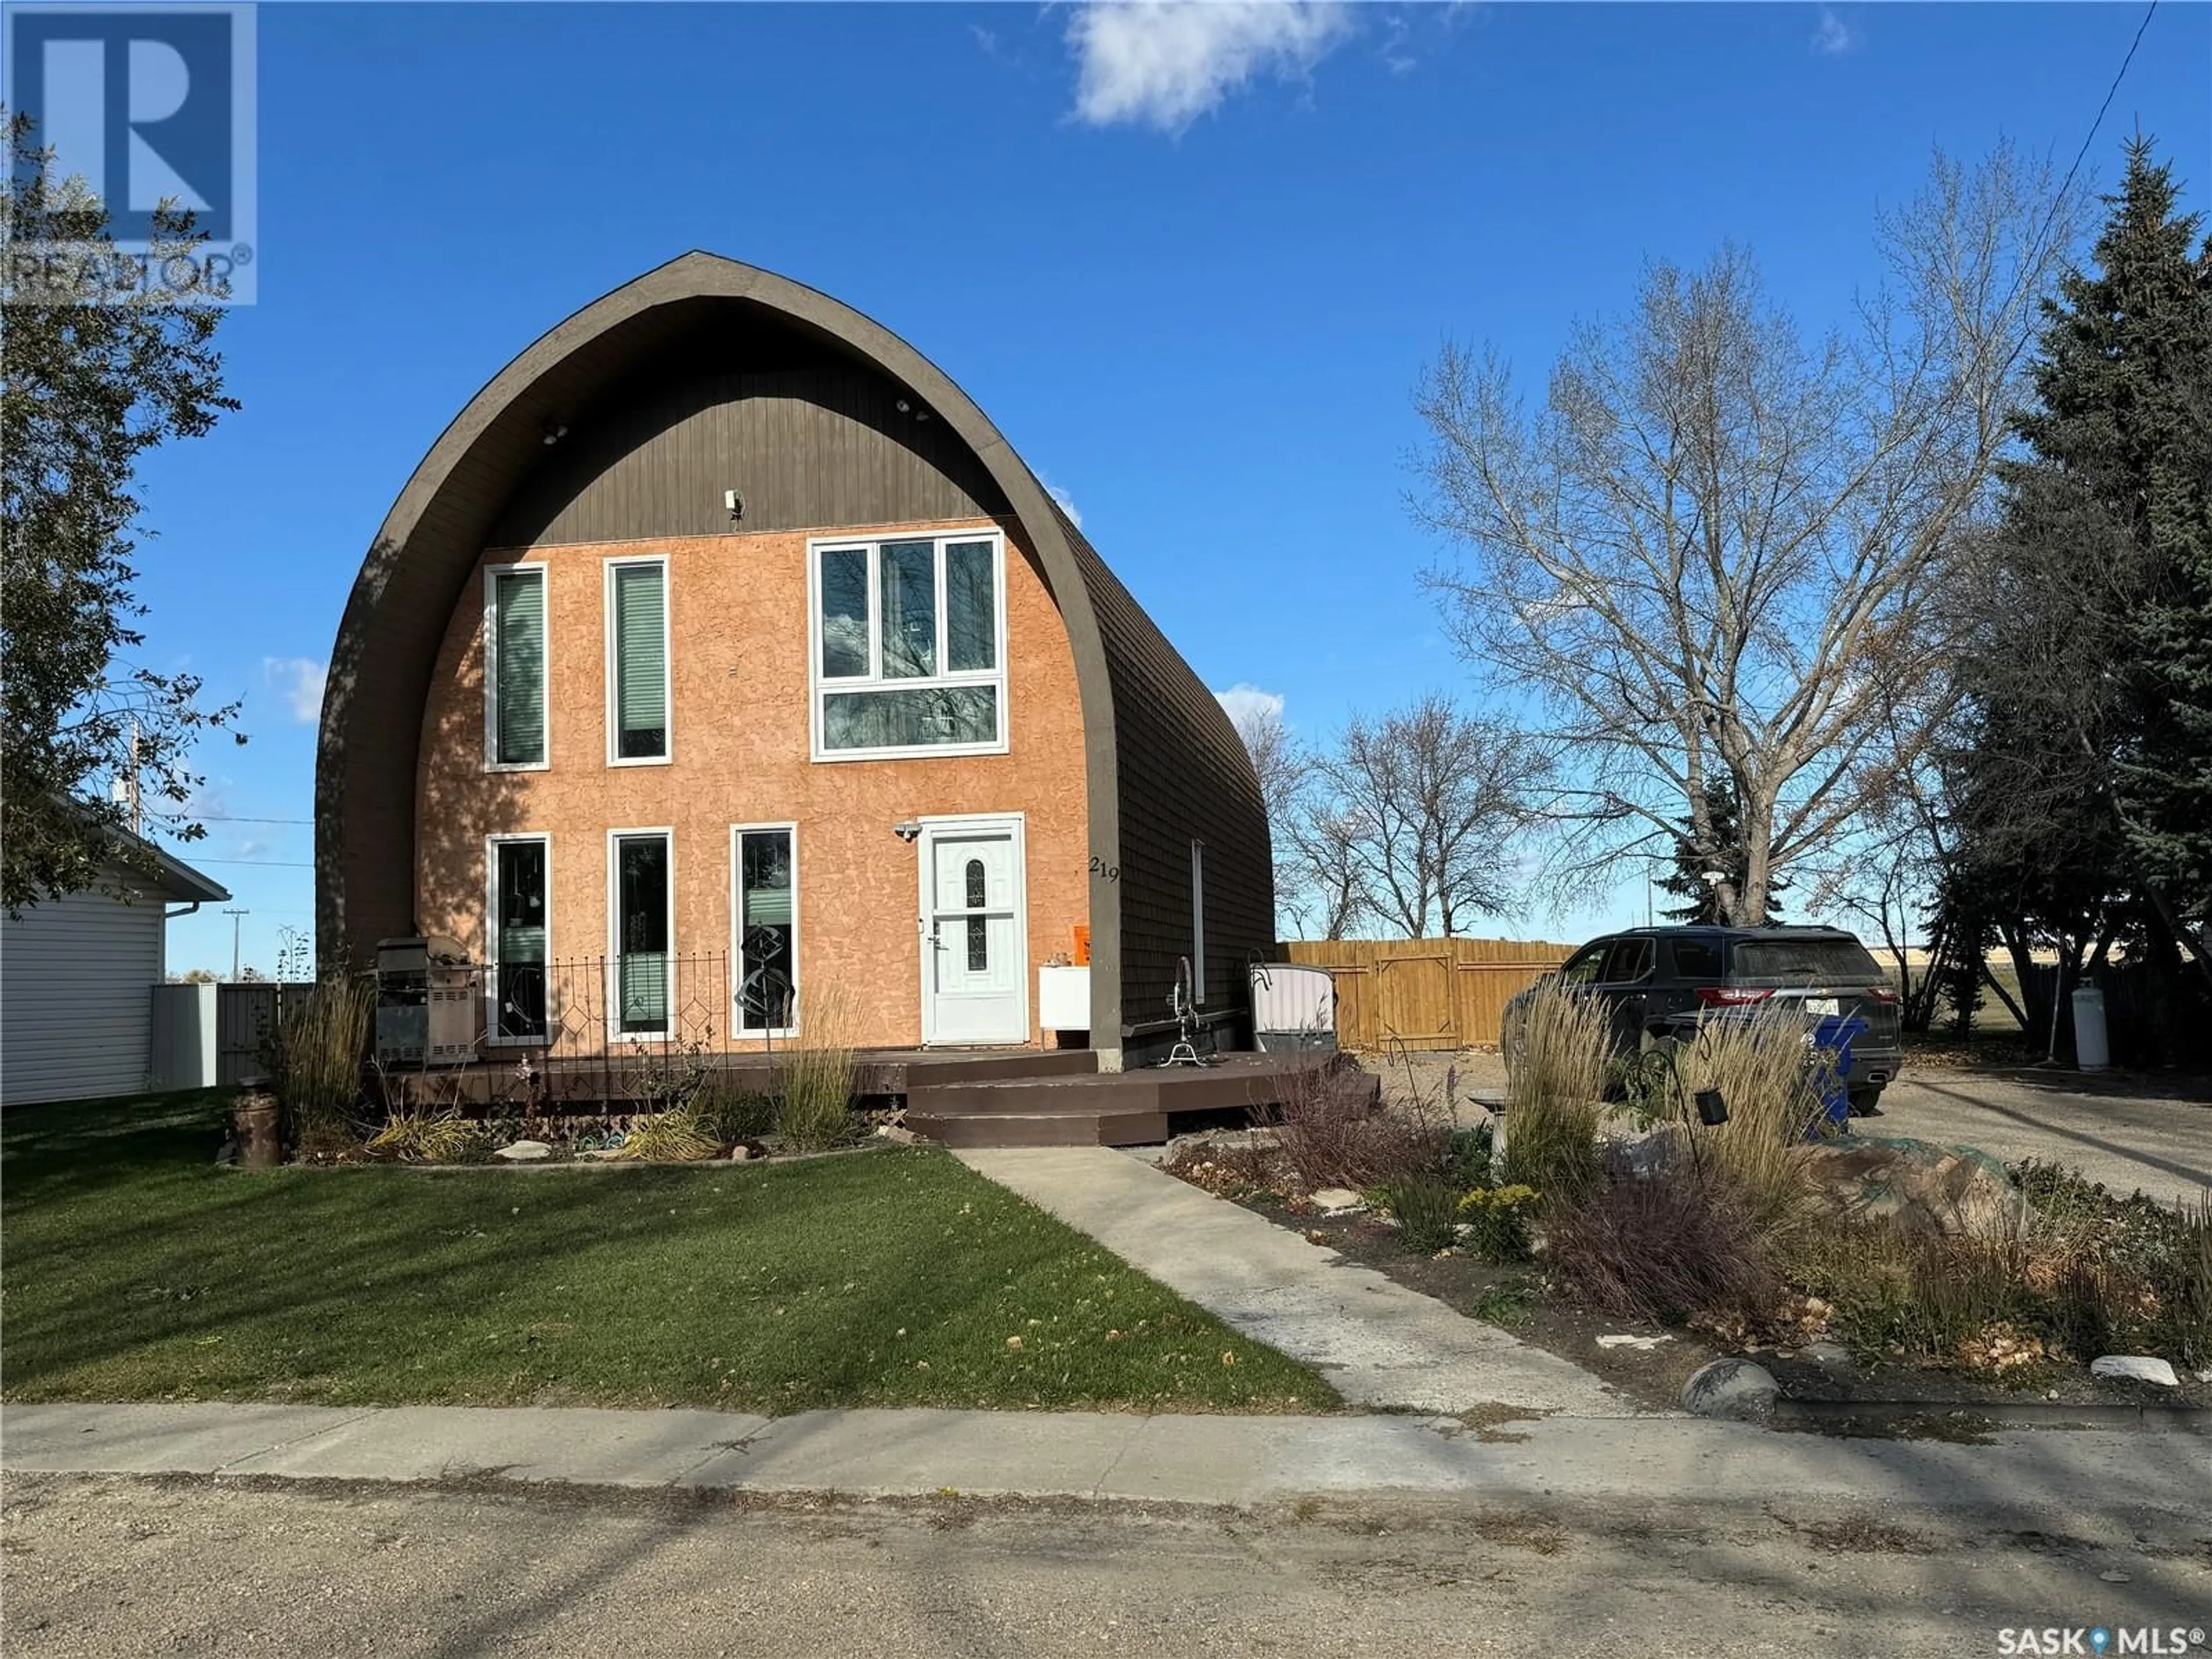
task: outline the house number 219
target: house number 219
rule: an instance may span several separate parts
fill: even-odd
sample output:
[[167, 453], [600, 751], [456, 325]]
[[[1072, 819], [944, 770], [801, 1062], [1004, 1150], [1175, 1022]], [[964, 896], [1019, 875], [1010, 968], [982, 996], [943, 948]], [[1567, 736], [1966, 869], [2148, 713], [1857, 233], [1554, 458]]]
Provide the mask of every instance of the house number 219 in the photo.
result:
[[1118, 882], [1121, 872], [1118, 866], [1109, 864], [1097, 856], [1092, 856], [1090, 860], [1090, 871], [1095, 876], [1102, 877], [1109, 882]]

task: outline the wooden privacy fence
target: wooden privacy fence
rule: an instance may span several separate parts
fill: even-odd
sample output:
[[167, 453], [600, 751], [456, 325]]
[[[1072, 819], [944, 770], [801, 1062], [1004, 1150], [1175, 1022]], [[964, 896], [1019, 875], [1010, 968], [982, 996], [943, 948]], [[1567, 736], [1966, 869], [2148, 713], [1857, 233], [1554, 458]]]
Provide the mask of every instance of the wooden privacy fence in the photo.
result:
[[1571, 954], [1575, 946], [1543, 942], [1451, 938], [1409, 941], [1330, 940], [1292, 941], [1283, 946], [1290, 962], [1328, 969], [1334, 982], [1337, 1005], [1336, 1031], [1340, 1047], [1371, 1050], [1394, 1040], [1414, 1048], [1446, 1049], [1498, 1042], [1501, 1014], [1508, 1000]]

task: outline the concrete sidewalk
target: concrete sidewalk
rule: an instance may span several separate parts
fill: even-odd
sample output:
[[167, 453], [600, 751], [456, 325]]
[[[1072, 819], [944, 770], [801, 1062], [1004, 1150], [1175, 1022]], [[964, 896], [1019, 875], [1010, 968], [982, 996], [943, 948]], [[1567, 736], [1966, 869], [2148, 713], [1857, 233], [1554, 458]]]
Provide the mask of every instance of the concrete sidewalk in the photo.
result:
[[1320, 1247], [1234, 1203], [1220, 1200], [1120, 1152], [1089, 1148], [967, 1149], [956, 1154], [971, 1168], [1054, 1214], [1241, 1332], [1320, 1370], [1349, 1403], [1376, 1408], [1465, 1413], [1488, 1404], [1580, 1417], [1631, 1417], [1648, 1411], [1581, 1368]]
[[434, 1407], [353, 1409], [225, 1404], [12, 1405], [0, 1412], [0, 1466], [9, 1471], [413, 1482], [458, 1481], [762, 1493], [833, 1492], [855, 1497], [1000, 1496], [1255, 1506], [1307, 1496], [1403, 1494], [1492, 1503], [1705, 1504], [1835, 1503], [1972, 1510], [2054, 1531], [2172, 1516], [2201, 1529], [2212, 1441], [2189, 1432], [2039, 1431], [2002, 1435], [1989, 1445], [1833, 1439], [1696, 1419], [1528, 1421], [1478, 1433], [1451, 1419], [1400, 1417], [1259, 1418], [894, 1410], [806, 1413], [777, 1419], [703, 1411]]

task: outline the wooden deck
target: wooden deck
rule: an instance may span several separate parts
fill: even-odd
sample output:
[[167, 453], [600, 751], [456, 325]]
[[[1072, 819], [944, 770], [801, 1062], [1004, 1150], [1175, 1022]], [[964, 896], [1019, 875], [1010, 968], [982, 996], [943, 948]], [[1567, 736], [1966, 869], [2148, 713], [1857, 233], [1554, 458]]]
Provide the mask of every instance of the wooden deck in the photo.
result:
[[[1154, 1066], [1115, 1073], [1100, 1073], [1093, 1051], [1069, 1049], [875, 1050], [856, 1053], [853, 1093], [873, 1103], [904, 1103], [906, 1127], [931, 1139], [952, 1146], [1135, 1145], [1165, 1139], [1177, 1115], [1244, 1111], [1279, 1103], [1292, 1079], [1336, 1065], [1335, 1054], [1232, 1054], [1211, 1057], [1202, 1066]], [[523, 1079], [516, 1056], [424, 1072], [393, 1074], [390, 1081], [420, 1104], [490, 1109], [499, 1103], [532, 1100], [538, 1110], [580, 1113], [639, 1111], [647, 1063], [631, 1056], [531, 1057], [528, 1081]], [[712, 1059], [730, 1087], [772, 1092], [787, 1054], [729, 1053]]]
[[1217, 1056], [1200, 1066], [1155, 1066], [1115, 1073], [1096, 1073], [992, 1079], [970, 1077], [919, 1084], [908, 1093], [905, 1123], [914, 1132], [951, 1146], [1124, 1146], [1167, 1139], [1179, 1115], [1245, 1111], [1279, 1104], [1294, 1079], [1337, 1064], [1335, 1054], [1237, 1054]]

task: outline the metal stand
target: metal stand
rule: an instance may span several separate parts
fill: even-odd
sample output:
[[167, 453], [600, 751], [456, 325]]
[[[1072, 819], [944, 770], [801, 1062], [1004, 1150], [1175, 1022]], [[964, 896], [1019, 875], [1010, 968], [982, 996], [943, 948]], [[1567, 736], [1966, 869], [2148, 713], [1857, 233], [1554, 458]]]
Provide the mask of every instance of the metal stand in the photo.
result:
[[1164, 1064], [1170, 1066], [1182, 1065], [1198, 1066], [1203, 1064], [1194, 1047], [1195, 1007], [1190, 991], [1191, 969], [1188, 957], [1180, 959], [1178, 975], [1169, 1001], [1178, 1026], [1178, 1037]]

